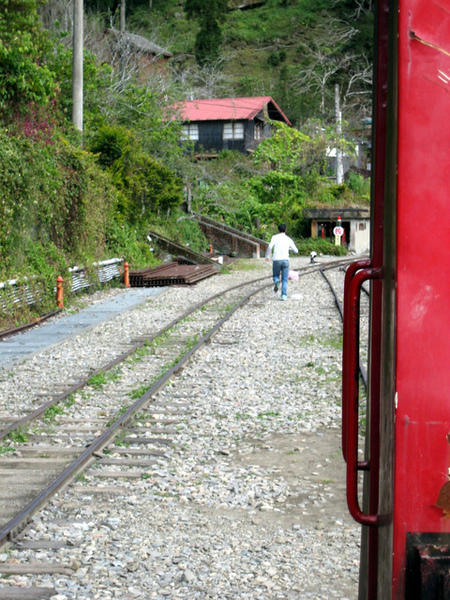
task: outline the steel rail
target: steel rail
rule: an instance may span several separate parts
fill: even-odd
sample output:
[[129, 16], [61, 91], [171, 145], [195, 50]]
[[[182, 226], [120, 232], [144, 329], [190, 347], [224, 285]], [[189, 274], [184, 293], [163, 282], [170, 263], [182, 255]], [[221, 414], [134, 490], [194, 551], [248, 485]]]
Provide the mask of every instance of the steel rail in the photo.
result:
[[16, 335], [41, 324], [41, 323], [58, 314], [62, 311], [62, 309], [59, 309], [43, 315], [34, 319], [28, 323], [17, 327], [5, 330], [0, 331], [0, 340], [9, 337]]
[[[329, 286], [335, 301], [335, 303], [340, 314], [342, 322], [344, 320], [344, 316], [342, 304], [339, 299], [336, 291], [332, 283], [329, 278], [325, 275], [324, 269], [319, 269], [321, 274]], [[368, 384], [367, 379], [367, 372], [365, 367], [362, 361], [361, 357], [359, 357], [359, 368], [362, 379], [366, 389]], [[367, 294], [369, 293], [365, 290], [364, 290]]]
[[[171, 367], [138, 399], [120, 416], [109, 426], [69, 465], [45, 488], [0, 530], [0, 548], [11, 542], [27, 525], [33, 515], [46, 505], [53, 495], [71, 482], [78, 473], [95, 462], [97, 454], [116, 436], [119, 429], [123, 427], [133, 418], [135, 414], [147, 405], [150, 400], [166, 383], [172, 376], [176, 374], [186, 365], [193, 355], [201, 347], [228, 321], [237, 310], [243, 306], [255, 295], [273, 284], [268, 283], [250, 292], [238, 302], [190, 349]], [[234, 286], [218, 293], [190, 308], [175, 322], [178, 322], [208, 302], [235, 289], [258, 282], [268, 278], [264, 277]], [[318, 265], [314, 265], [314, 269], [310, 267], [301, 269], [299, 275], [303, 276], [319, 270]], [[118, 358], [111, 362], [118, 363]], [[165, 330], [170, 329], [168, 324]], [[128, 351], [127, 356], [132, 352]]]
[[[21, 429], [45, 413], [46, 410], [62, 401], [72, 394], [86, 386], [92, 378], [100, 374], [108, 371], [125, 360], [141, 348], [174, 327], [193, 313], [219, 297], [236, 290], [267, 279], [272, 276], [265, 276], [248, 282], [241, 283], [214, 294], [192, 306], [181, 315], [173, 320], [167, 325], [145, 339], [135, 344], [125, 352], [119, 355], [111, 361], [90, 373], [88, 378], [83, 379], [69, 387], [68, 389], [62, 392], [23, 417], [10, 423], [0, 431], [0, 441], [6, 438], [11, 432]], [[320, 263], [313, 263], [298, 270], [303, 275], [317, 271], [320, 267]], [[333, 261], [334, 268], [350, 262], [348, 258], [347, 260]], [[269, 283], [261, 289], [269, 286]]]
[[66, 391], [62, 392], [27, 415], [11, 423], [0, 431], [0, 441], [6, 437], [13, 431], [21, 428], [38, 418], [49, 408], [65, 399], [73, 393], [85, 387], [93, 377], [110, 370], [118, 364], [124, 361], [138, 350], [158, 337], [159, 337], [181, 322], [193, 313], [212, 301], [224, 294], [244, 286], [249, 285], [261, 279], [255, 279], [255, 280], [236, 285], [221, 292], [219, 292], [192, 306], [165, 326], [147, 338], [135, 344], [125, 352], [119, 355], [111, 361], [90, 373], [88, 378], [83, 379], [71, 386]]
[[68, 466], [37, 496], [0, 530], [0, 548], [9, 542], [20, 533], [29, 522], [31, 518], [39, 509], [45, 505], [54, 494], [67, 484], [83, 469], [96, 459], [94, 455], [99, 452], [110, 440], [116, 436], [118, 430], [131, 420], [134, 415], [145, 406], [153, 395], [162, 388], [171, 377], [179, 372], [197, 350], [206, 343], [235, 312], [250, 300], [250, 298], [272, 284], [267, 284], [249, 293], [231, 309], [185, 354], [137, 400], [85, 450]]

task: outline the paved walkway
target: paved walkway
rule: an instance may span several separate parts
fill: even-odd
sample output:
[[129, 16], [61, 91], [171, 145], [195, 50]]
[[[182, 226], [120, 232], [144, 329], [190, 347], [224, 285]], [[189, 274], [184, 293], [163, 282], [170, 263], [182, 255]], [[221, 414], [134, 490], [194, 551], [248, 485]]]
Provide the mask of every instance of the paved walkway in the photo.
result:
[[115, 296], [95, 303], [80, 310], [74, 314], [63, 313], [48, 321], [44, 322], [40, 325], [22, 333], [0, 341], [0, 370], [12, 368], [31, 355], [53, 345], [101, 322], [109, 320], [118, 314], [132, 308], [161, 293], [166, 288], [162, 287], [147, 288], [130, 288]]

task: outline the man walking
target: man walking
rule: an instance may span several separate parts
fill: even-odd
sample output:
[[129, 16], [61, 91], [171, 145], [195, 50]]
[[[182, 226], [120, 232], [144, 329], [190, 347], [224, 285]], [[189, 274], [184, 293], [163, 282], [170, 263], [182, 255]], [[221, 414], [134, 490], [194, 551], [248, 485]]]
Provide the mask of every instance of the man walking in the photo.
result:
[[273, 259], [273, 273], [274, 291], [277, 292], [280, 285], [280, 274], [281, 276], [281, 300], [287, 300], [287, 290], [289, 270], [289, 252], [291, 249], [294, 253], [298, 253], [298, 250], [293, 240], [286, 235], [286, 230], [287, 228], [285, 224], [279, 224], [278, 229], [279, 233], [271, 238], [265, 257], [267, 262], [269, 260], [273, 249], [272, 261]]

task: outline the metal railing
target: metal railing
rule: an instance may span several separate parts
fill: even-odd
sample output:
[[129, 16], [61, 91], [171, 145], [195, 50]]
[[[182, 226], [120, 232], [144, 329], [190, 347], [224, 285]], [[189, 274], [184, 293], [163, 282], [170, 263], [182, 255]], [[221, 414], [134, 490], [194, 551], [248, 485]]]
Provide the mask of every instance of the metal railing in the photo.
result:
[[[33, 306], [39, 303], [39, 300], [45, 296], [45, 287], [44, 282], [40, 281], [36, 278], [31, 279], [25, 278], [22, 280], [15, 279], [0, 283], [0, 312], [11, 312], [20, 307]], [[80, 267], [76, 266], [68, 270], [71, 276], [70, 292], [76, 293], [87, 289], [95, 285], [108, 283], [108, 282], [123, 276], [123, 259], [115, 258], [100, 262], [93, 264], [95, 275], [92, 275], [92, 269], [89, 270], [84, 267]], [[56, 285], [53, 292], [56, 294]]]

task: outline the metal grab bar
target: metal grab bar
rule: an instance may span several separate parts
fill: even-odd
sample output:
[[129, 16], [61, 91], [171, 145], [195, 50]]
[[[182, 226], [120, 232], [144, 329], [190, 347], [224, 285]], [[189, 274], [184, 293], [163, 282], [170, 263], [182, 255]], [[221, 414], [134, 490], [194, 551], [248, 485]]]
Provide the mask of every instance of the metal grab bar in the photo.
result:
[[353, 262], [348, 268], [345, 275], [344, 288], [343, 328], [343, 349], [342, 372], [342, 451], [345, 462], [347, 460], [347, 416], [348, 394], [348, 388], [347, 384], [348, 378], [348, 371], [349, 329], [350, 315], [349, 294], [350, 284], [357, 271], [371, 266], [371, 261], [368, 259]]
[[358, 463], [358, 434], [359, 412], [359, 331], [360, 309], [360, 297], [362, 285], [365, 281], [381, 278], [381, 270], [368, 268], [361, 270], [360, 266], [356, 266], [351, 272], [346, 283], [346, 300], [344, 308], [344, 314], [346, 318], [346, 326], [344, 342], [345, 346], [343, 372], [343, 393], [345, 392], [345, 400], [343, 395], [343, 450], [347, 465], [347, 504], [352, 517], [360, 524], [371, 526], [378, 526], [380, 519], [378, 514], [366, 514], [360, 508], [358, 496], [358, 471], [370, 469], [370, 463]]

